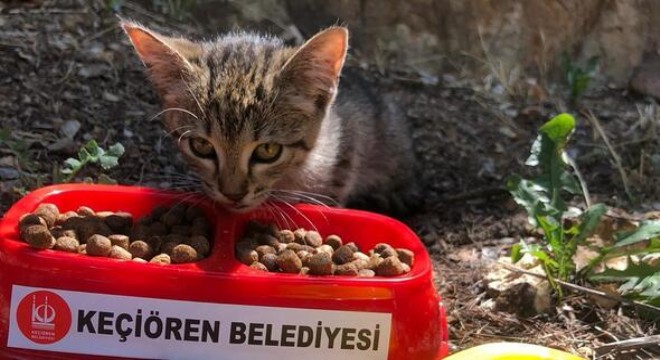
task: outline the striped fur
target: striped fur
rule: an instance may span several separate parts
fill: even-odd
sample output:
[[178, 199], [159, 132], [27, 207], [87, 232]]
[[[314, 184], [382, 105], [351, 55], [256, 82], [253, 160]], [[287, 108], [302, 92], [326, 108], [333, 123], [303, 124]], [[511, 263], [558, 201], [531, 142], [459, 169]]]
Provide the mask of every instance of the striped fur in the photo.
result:
[[[336, 102], [338, 83], [347, 48], [347, 30], [340, 27], [325, 29], [299, 48], [286, 47], [279, 39], [246, 33], [229, 34], [213, 41], [199, 42], [163, 36], [135, 23], [123, 22], [123, 26], [141, 59], [149, 69], [150, 77], [166, 108], [164, 126], [179, 139], [179, 147], [192, 168], [196, 170], [208, 195], [234, 211], [248, 211], [271, 197], [304, 200], [316, 199], [343, 205], [364, 195], [391, 193], [413, 183], [414, 165], [409, 136], [402, 118], [390, 104], [374, 96], [358, 81], [343, 87]], [[265, 143], [280, 144], [284, 150], [276, 161], [269, 163], [256, 161], [254, 155], [257, 146]], [[192, 148], [190, 139], [206, 139], [212, 146], [214, 154], [202, 156]]]

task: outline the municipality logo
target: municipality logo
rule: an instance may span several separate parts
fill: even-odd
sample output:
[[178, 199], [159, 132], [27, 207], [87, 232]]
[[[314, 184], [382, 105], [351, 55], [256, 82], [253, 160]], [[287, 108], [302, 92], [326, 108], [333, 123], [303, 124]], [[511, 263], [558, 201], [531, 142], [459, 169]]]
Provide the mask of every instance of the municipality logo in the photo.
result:
[[24, 296], [19, 303], [17, 310], [16, 318], [19, 328], [24, 336], [35, 343], [42, 344], [52, 344], [62, 339], [69, 331], [71, 324], [71, 312], [69, 307], [62, 297], [50, 291], [35, 291]]

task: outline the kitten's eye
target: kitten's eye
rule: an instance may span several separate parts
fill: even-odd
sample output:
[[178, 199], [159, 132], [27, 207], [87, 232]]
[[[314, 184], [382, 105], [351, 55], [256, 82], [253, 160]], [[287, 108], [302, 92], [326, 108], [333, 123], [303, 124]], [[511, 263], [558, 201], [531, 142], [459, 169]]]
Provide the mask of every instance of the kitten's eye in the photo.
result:
[[252, 155], [252, 160], [257, 162], [268, 163], [274, 162], [278, 159], [282, 152], [283, 148], [281, 144], [273, 143], [264, 143], [257, 146]]
[[192, 151], [196, 156], [204, 158], [210, 158], [214, 157], [215, 153], [214, 147], [211, 143], [204, 139], [197, 137], [192, 137], [189, 141], [190, 147]]

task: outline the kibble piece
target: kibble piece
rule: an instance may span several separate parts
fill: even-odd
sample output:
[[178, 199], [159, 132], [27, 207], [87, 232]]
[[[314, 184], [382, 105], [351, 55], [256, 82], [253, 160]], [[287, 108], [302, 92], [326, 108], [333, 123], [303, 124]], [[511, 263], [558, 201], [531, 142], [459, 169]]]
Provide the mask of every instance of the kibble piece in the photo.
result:
[[260, 259], [266, 254], [274, 254], [276, 253], [275, 249], [271, 246], [265, 245], [259, 245], [255, 250], [257, 253]]
[[250, 268], [256, 269], [261, 271], [268, 272], [268, 268], [263, 264], [260, 262], [255, 262], [250, 265]]
[[130, 244], [130, 240], [128, 236], [121, 234], [113, 234], [109, 236], [108, 236], [113, 246], [116, 245], [128, 250]]
[[254, 249], [253, 242], [248, 240], [244, 240], [237, 243], [236, 248], [236, 256], [239, 261], [244, 264], [249, 266], [254, 262], [258, 261], [259, 257], [258, 253]]
[[367, 269], [375, 270], [380, 264], [383, 260], [383, 258], [378, 254], [373, 254], [373, 255], [369, 257]]
[[323, 252], [312, 255], [309, 261], [308, 267], [310, 268], [310, 274], [319, 275], [331, 275], [333, 272], [333, 264], [331, 255]]
[[369, 269], [363, 269], [359, 271], [357, 275], [359, 277], [373, 277], [375, 276], [375, 272], [373, 270]]
[[56, 242], [54, 246], [55, 249], [58, 250], [75, 253], [79, 252], [78, 251], [79, 243], [77, 239], [70, 237], [66, 236], [62, 236], [62, 237], [57, 238]]
[[398, 256], [397, 252], [393, 247], [388, 244], [384, 243], [379, 243], [373, 248], [374, 252], [380, 255], [382, 256], [380, 257], [387, 258], [393, 256]]
[[34, 214], [39, 216], [43, 218], [47, 223], [49, 227], [54, 226], [59, 216], [59, 210], [56, 205], [47, 203], [45, 203], [38, 206], [34, 213]]
[[313, 254], [305, 250], [301, 250], [296, 253], [296, 254], [300, 259], [302, 263], [303, 266], [308, 266], [309, 264], [309, 262]]
[[185, 212], [183, 213], [180, 212], [173, 209], [170, 209], [172, 210], [166, 212], [161, 216], [160, 221], [168, 227], [176, 226], [181, 224], [185, 216]]
[[159, 264], [168, 265], [172, 263], [172, 260], [170, 255], [165, 253], [161, 253], [153, 257], [149, 262]]
[[77, 237], [81, 242], [86, 242], [89, 238], [97, 233], [98, 226], [98, 222], [91, 218], [80, 218], [81, 220], [76, 229]]
[[353, 253], [353, 259], [356, 260], [362, 260], [369, 261], [370, 257], [367, 255], [359, 251]]
[[398, 254], [399, 259], [410, 267], [412, 267], [414, 263], [414, 254], [411, 250], [403, 248], [397, 248], [396, 250]]
[[192, 223], [193, 231], [196, 227], [199, 230], [210, 231], [211, 227], [208, 221], [205, 217], [198, 217], [192, 221]]
[[152, 254], [155, 254], [161, 252], [161, 247], [163, 242], [161, 237], [159, 236], [151, 236], [145, 241], [150, 245], [152, 252]]
[[56, 224], [61, 224], [66, 221], [70, 218], [75, 217], [79, 216], [78, 215], [75, 211], [68, 211], [64, 213], [60, 213], [57, 219]]
[[54, 247], [56, 241], [46, 226], [40, 225], [29, 225], [23, 232], [24, 240], [32, 247], [39, 249], [49, 249]]
[[339, 265], [347, 263], [353, 260], [353, 257], [354, 251], [351, 247], [347, 245], [343, 245], [333, 252], [332, 256], [332, 260]]
[[257, 235], [257, 237], [256, 238], [260, 245], [263, 245], [276, 246], [279, 242], [278, 238], [270, 234], [264, 233]]
[[114, 232], [105, 222], [99, 221], [95, 221], [96, 223], [96, 233], [107, 237], [108, 236], [114, 233]]
[[198, 260], [198, 255], [195, 249], [188, 245], [184, 244], [180, 244], [173, 248], [171, 256], [171, 261], [176, 264], [193, 262]]
[[147, 259], [151, 257], [153, 253], [150, 245], [146, 242], [142, 240], [136, 240], [131, 243], [128, 250], [132, 255], [133, 257], [137, 257]]
[[291, 243], [295, 240], [294, 233], [290, 230], [280, 230], [279, 235], [278, 237], [280, 242], [286, 244]]
[[325, 244], [329, 245], [335, 250], [343, 245], [342, 239], [337, 235], [329, 235], [325, 240]]
[[355, 243], [356, 242], [349, 242], [343, 245], [346, 246], [347, 246], [351, 248], [354, 252], [359, 251], [360, 251], [358, 247]]
[[164, 206], [160, 205], [155, 207], [154, 207], [151, 212], [150, 216], [152, 220], [156, 220], [160, 218], [164, 214], [168, 211], [168, 208]]
[[86, 206], [80, 206], [76, 211], [78, 215], [86, 217], [92, 217], [96, 215], [94, 211], [90, 208]]
[[386, 258], [376, 267], [375, 271], [377, 275], [382, 276], [394, 276], [404, 274], [406, 269], [404, 266], [405, 264], [400, 261], [398, 257], [391, 256]]
[[176, 225], [171, 228], [170, 231], [173, 234], [175, 234], [183, 236], [190, 236], [191, 234], [191, 227], [187, 225], [183, 224], [179, 224], [181, 225]]
[[149, 227], [149, 234], [153, 236], [163, 236], [168, 234], [168, 229], [166, 225], [164, 223], [156, 221], [152, 223]]
[[304, 236], [304, 238], [305, 244], [314, 247], [318, 247], [322, 245], [323, 243], [323, 239], [320, 234], [316, 231], [307, 231]]
[[31, 214], [26, 214], [21, 217], [19, 221], [19, 229], [21, 232], [26, 228], [29, 226], [33, 225], [37, 225], [48, 226], [47, 222], [41, 217], [37, 215], [33, 214], [29, 213]]
[[110, 252], [108, 253], [108, 257], [111, 258], [125, 260], [130, 260], [132, 259], [132, 255], [129, 251], [122, 247], [117, 245], [113, 245], [111, 248]]
[[300, 244], [304, 244], [304, 236], [307, 230], [300, 228], [293, 231], [294, 236], [294, 240], [295, 242]]
[[354, 266], [356, 266], [358, 270], [360, 270], [368, 268], [369, 264], [368, 260], [362, 259], [354, 259], [354, 260], [349, 263], [356, 265]]
[[288, 273], [299, 273], [302, 266], [302, 262], [295, 252], [291, 250], [286, 250], [280, 254], [277, 258], [277, 264], [282, 271]]
[[78, 248], [78, 253], [80, 254], [85, 255], [87, 254], [86, 249], [87, 244], [81, 244]]
[[277, 264], [277, 255], [275, 254], [266, 254], [261, 258], [260, 262], [265, 265], [265, 267], [269, 270], [267, 271], [273, 272], [278, 271], [279, 268]]
[[283, 243], [279, 243], [275, 248], [277, 255], [288, 248], [288, 244]]
[[206, 257], [210, 252], [210, 244], [206, 237], [197, 235], [199, 236], [193, 236], [188, 239], [185, 243], [189, 245], [195, 249], [199, 256]]
[[126, 233], [130, 229], [133, 224], [133, 219], [131, 213], [122, 212], [118, 212], [107, 216], [104, 218], [105, 222], [110, 228], [114, 233]]
[[202, 209], [199, 207], [195, 206], [191, 206], [186, 209], [185, 215], [185, 219], [190, 222], [191, 222], [197, 218], [201, 218], [204, 217], [204, 213]]
[[358, 274], [359, 270], [355, 263], [351, 262], [347, 263], [336, 266], [334, 274], [336, 275], [355, 276]]
[[293, 243], [286, 244], [286, 249], [291, 250], [295, 252], [297, 252], [303, 249], [303, 245], [295, 242]]
[[56, 238], [56, 239], [60, 237], [70, 237], [76, 239], [77, 239], [77, 235], [75, 231], [73, 230], [66, 230], [64, 229], [60, 226], [56, 226], [50, 229], [51, 234]]
[[315, 249], [314, 252], [315, 253], [324, 252], [328, 253], [332, 255], [334, 252], [334, 251], [333, 247], [327, 244], [323, 244]]
[[135, 225], [130, 233], [130, 239], [134, 241], [137, 240], [144, 240], [148, 238], [150, 233], [149, 227], [148, 225], [140, 224]]
[[140, 263], [147, 263], [147, 261], [145, 259], [137, 257], [134, 257], [132, 260], [132, 261]]
[[303, 266], [300, 271], [299, 274], [301, 275], [305, 275], [309, 274], [310, 270], [310, 268], [305, 266]]
[[114, 215], [115, 213], [111, 211], [99, 211], [95, 213], [96, 217], [104, 220], [109, 216]]
[[87, 242], [86, 252], [88, 255], [95, 256], [107, 256], [111, 250], [112, 244], [110, 240], [106, 237], [102, 235], [96, 234], [88, 238], [86, 244]]
[[171, 255], [172, 253], [173, 248], [178, 245], [182, 243], [178, 242], [176, 242], [168, 241], [163, 243], [160, 249], [161, 253], [165, 253], [166, 254]]

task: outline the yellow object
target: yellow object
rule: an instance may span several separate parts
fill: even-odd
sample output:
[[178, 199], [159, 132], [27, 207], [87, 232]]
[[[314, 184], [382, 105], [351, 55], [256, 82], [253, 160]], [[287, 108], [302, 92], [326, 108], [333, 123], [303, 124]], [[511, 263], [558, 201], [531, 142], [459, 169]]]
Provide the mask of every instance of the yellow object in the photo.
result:
[[536, 345], [517, 343], [493, 343], [476, 346], [459, 352], [446, 357], [445, 360], [537, 360], [584, 360], [584, 358], [558, 350]]

